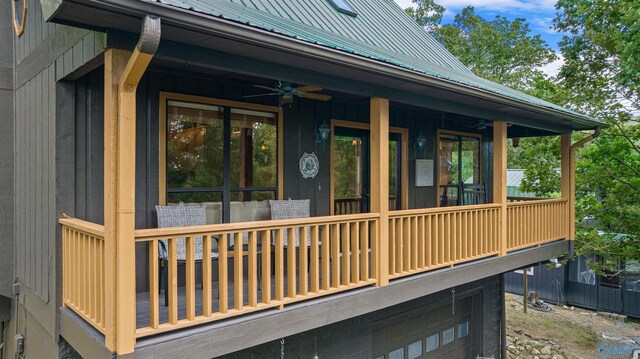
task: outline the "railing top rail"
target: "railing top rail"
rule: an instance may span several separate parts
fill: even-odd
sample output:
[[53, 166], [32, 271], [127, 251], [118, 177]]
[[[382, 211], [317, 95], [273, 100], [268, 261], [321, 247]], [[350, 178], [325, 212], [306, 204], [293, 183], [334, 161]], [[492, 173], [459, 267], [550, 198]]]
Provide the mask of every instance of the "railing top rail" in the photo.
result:
[[203, 235], [215, 233], [224, 233], [246, 231], [257, 231], [291, 227], [298, 226], [317, 225], [379, 219], [379, 213], [366, 213], [362, 214], [341, 215], [303, 218], [277, 220], [271, 220], [248, 222], [229, 223], [182, 227], [140, 229], [135, 231], [135, 236], [137, 241], [142, 241], [152, 239], [180, 236], [186, 236]]
[[507, 203], [508, 207], [529, 206], [537, 205], [541, 204], [562, 203], [568, 202], [568, 200], [564, 198], [556, 198], [552, 199], [543, 199], [527, 201], [517, 202], [511, 202]]
[[60, 224], [74, 229], [80, 231], [99, 237], [104, 237], [105, 229], [103, 225], [98, 224], [71, 217], [66, 217], [58, 219]]
[[444, 213], [461, 212], [474, 210], [493, 209], [501, 208], [500, 204], [489, 203], [491, 204], [470, 205], [462, 206], [442, 207], [424, 208], [404, 210], [392, 211], [389, 212], [389, 217], [396, 217], [410, 215], [430, 214], [439, 213]]

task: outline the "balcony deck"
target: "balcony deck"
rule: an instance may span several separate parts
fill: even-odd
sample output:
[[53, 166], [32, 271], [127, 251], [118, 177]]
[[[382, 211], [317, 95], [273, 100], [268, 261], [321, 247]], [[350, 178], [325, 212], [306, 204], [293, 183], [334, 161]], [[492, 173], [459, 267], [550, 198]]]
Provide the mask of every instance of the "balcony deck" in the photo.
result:
[[[294, 303], [376, 284], [385, 286], [381, 273], [386, 272], [388, 280], [394, 281], [404, 277], [491, 257], [498, 257], [509, 252], [568, 238], [567, 199], [546, 199], [522, 202], [396, 211], [388, 213], [388, 236], [381, 235], [380, 215], [376, 213], [187, 227], [135, 230], [135, 242], [148, 244], [149, 268], [149, 292], [136, 294], [135, 313], [135, 335], [138, 339], [223, 319], [240, 316], [272, 308], [283, 308]], [[76, 219], [67, 218], [60, 221], [63, 226], [63, 303], [104, 335], [109, 331], [108, 301], [110, 280], [104, 267], [110, 255], [106, 245], [102, 226]], [[164, 306], [164, 294], [160, 294], [158, 256], [158, 247], [161, 240], [168, 242], [168, 306]], [[177, 245], [182, 239], [186, 247], [185, 275], [179, 279], [186, 285], [178, 287]], [[196, 278], [194, 238], [203, 238], [202, 280]], [[297, 238], [306, 250], [288, 250], [287, 243], [295, 243]], [[214, 241], [219, 245], [218, 258], [212, 260], [211, 255]], [[245, 242], [247, 247], [238, 246], [229, 251], [229, 244]], [[506, 219], [506, 231], [501, 235], [501, 217]], [[383, 236], [387, 243], [381, 243]]]

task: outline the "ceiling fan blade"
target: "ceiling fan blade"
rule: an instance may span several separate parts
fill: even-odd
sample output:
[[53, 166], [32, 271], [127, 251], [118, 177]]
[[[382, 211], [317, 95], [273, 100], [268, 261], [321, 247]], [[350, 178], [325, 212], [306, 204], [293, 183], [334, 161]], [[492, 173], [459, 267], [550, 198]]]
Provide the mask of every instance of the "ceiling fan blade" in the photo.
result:
[[277, 92], [281, 91], [280, 89], [266, 86], [258, 85], [253, 85], [253, 87], [254, 87], [271, 91], [275, 91]]
[[332, 97], [328, 95], [319, 94], [307, 93], [300, 93], [300, 97], [312, 99], [322, 101], [327, 101], [331, 100]]
[[324, 89], [319, 87], [313, 86], [302, 86], [300, 87], [294, 88], [293, 90], [300, 92], [307, 92], [305, 93], [321, 91]]
[[243, 98], [250, 98], [266, 96], [280, 95], [280, 93], [276, 92], [274, 93], [269, 93], [263, 94], [251, 95], [243, 96]]

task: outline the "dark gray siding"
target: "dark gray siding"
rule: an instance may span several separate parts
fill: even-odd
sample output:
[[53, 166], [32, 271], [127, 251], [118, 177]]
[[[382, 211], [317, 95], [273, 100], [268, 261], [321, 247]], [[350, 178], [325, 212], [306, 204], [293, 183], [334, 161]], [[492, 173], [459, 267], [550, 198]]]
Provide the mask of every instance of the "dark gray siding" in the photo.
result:
[[[66, 173], [57, 171], [57, 166], [64, 166], [65, 160], [72, 161], [73, 153], [58, 154], [56, 139], [58, 128], [58, 103], [65, 103], [65, 94], [58, 97], [60, 86], [59, 80], [66, 76], [79, 74], [100, 61], [97, 57], [104, 49], [105, 34], [58, 25], [43, 22], [39, 1], [28, 0], [29, 10], [24, 34], [16, 39], [12, 31], [2, 31], [1, 37], [7, 32], [15, 42], [15, 53], [10, 63], [15, 63], [15, 112], [12, 123], [13, 127], [4, 132], [12, 133], [16, 143], [12, 147], [11, 165], [1, 165], [2, 171], [11, 167], [14, 177], [15, 193], [12, 211], [15, 215], [14, 236], [14, 261], [15, 275], [20, 285], [20, 304], [27, 320], [21, 321], [17, 331], [23, 333], [31, 333], [26, 338], [27, 357], [55, 356], [57, 352], [56, 333], [56, 315], [60, 297], [59, 274], [59, 227], [56, 220], [62, 213], [59, 201], [65, 201], [56, 195], [60, 184], [74, 179]], [[2, 46], [0, 57], [4, 56], [6, 46]], [[2, 212], [3, 220], [10, 217]], [[7, 113], [3, 108], [1, 117]], [[2, 205], [3, 211], [9, 207]], [[3, 25], [11, 22], [2, 21]]]
[[[566, 264], [558, 268], [550, 267], [546, 264], [534, 266], [534, 275], [529, 275], [527, 280], [528, 290], [537, 292], [543, 300], [555, 304], [559, 303], [563, 304], [567, 301], [565, 290], [565, 278]], [[508, 272], [504, 274], [505, 282], [505, 291], [516, 294], [522, 294], [523, 286], [523, 273]]]
[[[0, 144], [0, 183], [4, 184], [0, 195], [0, 295], [8, 297], [12, 296], [12, 285], [14, 277], [13, 259], [14, 245], [14, 167], [13, 159], [14, 147], [14, 131], [13, 54], [13, 44], [14, 34], [11, 22], [11, 2], [5, 1], [0, 4], [0, 133], [4, 135]], [[4, 310], [0, 309], [0, 314]]]

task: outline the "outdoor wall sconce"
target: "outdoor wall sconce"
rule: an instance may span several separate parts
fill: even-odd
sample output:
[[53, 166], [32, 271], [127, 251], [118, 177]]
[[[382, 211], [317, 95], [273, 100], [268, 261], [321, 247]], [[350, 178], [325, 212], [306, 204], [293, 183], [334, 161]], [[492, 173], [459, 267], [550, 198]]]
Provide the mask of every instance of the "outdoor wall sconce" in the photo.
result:
[[512, 138], [512, 145], [514, 148], [518, 148], [520, 143], [520, 138], [519, 138], [515, 137], [517, 138]]
[[323, 124], [318, 127], [316, 134], [316, 141], [318, 144], [322, 143], [323, 149], [324, 152], [325, 148], [325, 144], [326, 142], [329, 138], [331, 129], [329, 125], [325, 122], [324, 121]]

